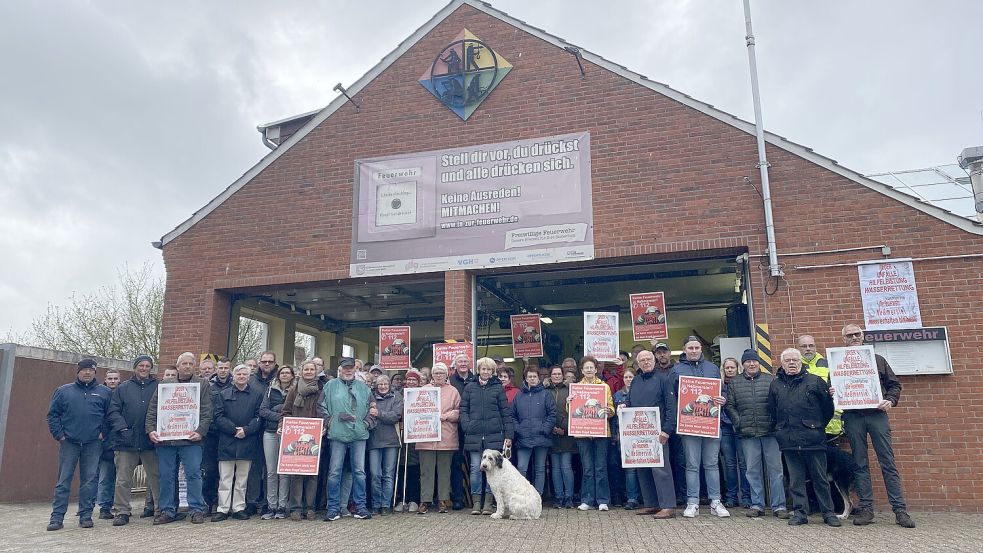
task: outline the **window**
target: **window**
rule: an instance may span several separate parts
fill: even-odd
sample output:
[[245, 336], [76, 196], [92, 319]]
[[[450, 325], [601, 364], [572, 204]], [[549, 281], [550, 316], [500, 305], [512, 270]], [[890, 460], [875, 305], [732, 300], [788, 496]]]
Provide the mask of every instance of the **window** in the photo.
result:
[[239, 364], [250, 358], [258, 357], [260, 353], [268, 349], [269, 331], [269, 325], [265, 322], [255, 319], [247, 317], [239, 317], [239, 324], [237, 342], [232, 349], [233, 351], [232, 360], [234, 364]]
[[316, 355], [316, 338], [314, 335], [299, 331], [295, 331], [295, 338], [294, 367], [300, 367], [304, 361], [313, 357]]
[[343, 344], [342, 351], [342, 357], [350, 357], [355, 358], [355, 346], [348, 344]]

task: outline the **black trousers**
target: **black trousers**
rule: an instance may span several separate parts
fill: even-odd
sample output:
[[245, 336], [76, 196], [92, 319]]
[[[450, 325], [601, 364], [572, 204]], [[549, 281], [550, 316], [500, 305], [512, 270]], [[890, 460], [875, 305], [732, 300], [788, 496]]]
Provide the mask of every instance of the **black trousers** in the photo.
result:
[[820, 511], [824, 517], [833, 515], [833, 506], [829, 483], [827, 477], [827, 462], [825, 450], [806, 451], [786, 450], [783, 454], [788, 470], [793, 509], [796, 516], [808, 517], [809, 507], [806, 482], [811, 479]]

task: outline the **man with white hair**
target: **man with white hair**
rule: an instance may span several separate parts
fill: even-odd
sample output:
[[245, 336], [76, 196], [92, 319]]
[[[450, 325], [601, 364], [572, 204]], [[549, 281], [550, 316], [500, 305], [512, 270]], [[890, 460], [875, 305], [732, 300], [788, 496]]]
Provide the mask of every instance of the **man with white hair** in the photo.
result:
[[[876, 409], [845, 410], [842, 417], [845, 432], [850, 442], [854, 460], [857, 465], [855, 486], [859, 499], [858, 510], [854, 517], [854, 525], [865, 525], [873, 522], [873, 493], [870, 475], [867, 442], [869, 436], [880, 465], [889, 501], [896, 516], [896, 524], [906, 528], [915, 528], [915, 523], [907, 512], [900, 476], [895, 463], [888, 412], [899, 403], [901, 384], [888, 363], [882, 356], [874, 354], [883, 399]], [[841, 331], [846, 346], [861, 346], [864, 342], [863, 330], [857, 324], [846, 324]]]
[[834, 513], [829, 483], [827, 477], [827, 465], [824, 429], [833, 415], [833, 403], [824, 380], [801, 369], [801, 353], [796, 348], [788, 348], [782, 352], [780, 358], [783, 369], [773, 381], [769, 388], [767, 408], [775, 424], [777, 440], [787, 465], [794, 512], [787, 524], [794, 526], [808, 524], [809, 505], [805, 482], [811, 478], [824, 523], [835, 528], [842, 525]]
[[157, 501], [160, 514], [153, 520], [155, 525], [171, 523], [177, 520], [177, 507], [175, 500], [177, 493], [177, 477], [178, 461], [184, 466], [187, 485], [188, 504], [192, 523], [199, 524], [204, 522], [204, 512], [206, 508], [202, 494], [201, 466], [202, 456], [202, 439], [208, 433], [212, 420], [212, 402], [209, 384], [195, 375], [195, 356], [190, 352], [184, 352], [177, 359], [177, 381], [181, 383], [198, 383], [198, 394], [199, 416], [198, 427], [188, 435], [187, 439], [162, 441], [156, 431], [159, 386], [151, 399], [148, 410], [145, 428], [151, 441], [156, 444], [160, 479], [160, 496]]

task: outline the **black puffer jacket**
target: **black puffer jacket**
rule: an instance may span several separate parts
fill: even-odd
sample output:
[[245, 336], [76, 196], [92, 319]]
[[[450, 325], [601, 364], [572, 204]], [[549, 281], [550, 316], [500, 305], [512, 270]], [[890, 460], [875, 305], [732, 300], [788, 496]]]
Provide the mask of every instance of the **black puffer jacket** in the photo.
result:
[[781, 450], [825, 450], [825, 428], [834, 413], [834, 403], [828, 392], [828, 386], [820, 377], [807, 373], [803, 370], [791, 377], [783, 371], [771, 383], [768, 396], [768, 410], [775, 422], [776, 437]]
[[492, 376], [483, 386], [477, 379], [467, 384], [462, 395], [460, 406], [460, 424], [465, 433], [464, 449], [468, 451], [481, 451], [485, 449], [503, 449], [504, 439], [513, 439], [513, 420], [501, 380]]
[[113, 392], [108, 415], [111, 432], [110, 437], [115, 449], [119, 451], [141, 451], [155, 449], [145, 430], [145, 423], [150, 402], [156, 391], [158, 382], [152, 374], [145, 380], [141, 380], [135, 375], [130, 379], [121, 383]]
[[[216, 424], [219, 434], [218, 460], [225, 461], [256, 458], [260, 442], [255, 437], [263, 430], [263, 422], [259, 415], [259, 409], [263, 399], [263, 392], [248, 384], [243, 391], [233, 385], [216, 396], [215, 410]], [[243, 427], [245, 434], [245, 438], [235, 438], [236, 427]]]
[[265, 432], [276, 432], [282, 417], [282, 408], [289, 389], [283, 390], [279, 381], [274, 381], [265, 391], [263, 400], [261, 404], [259, 414], [265, 423]]
[[768, 410], [768, 400], [770, 387], [775, 377], [769, 373], [760, 372], [752, 378], [743, 373], [732, 378], [727, 388], [727, 401], [725, 409], [732, 423], [735, 432], [744, 437], [755, 438], [774, 435], [775, 431], [773, 418]]

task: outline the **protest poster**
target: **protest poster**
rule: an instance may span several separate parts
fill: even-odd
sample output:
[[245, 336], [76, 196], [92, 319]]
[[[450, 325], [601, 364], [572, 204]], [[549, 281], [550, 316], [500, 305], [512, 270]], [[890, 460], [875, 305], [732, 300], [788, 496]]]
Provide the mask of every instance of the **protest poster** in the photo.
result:
[[922, 322], [912, 262], [904, 260], [893, 260], [880, 262], [862, 263], [858, 265], [865, 329], [870, 330], [890, 330], [922, 327]]
[[278, 462], [276, 472], [280, 474], [297, 475], [318, 475], [322, 438], [323, 420], [319, 418], [285, 417], [282, 420], [282, 430], [280, 438]]
[[646, 293], [630, 294], [629, 301], [633, 332], [633, 338], [634, 342], [668, 339], [668, 325], [666, 315], [664, 292], [650, 292]]
[[615, 312], [584, 312], [584, 355], [593, 357], [599, 361], [619, 361], [619, 314]]
[[721, 409], [712, 399], [721, 395], [721, 379], [684, 376], [680, 376], [678, 385], [677, 428], [677, 434], [700, 437], [715, 438], [720, 438], [720, 421]]
[[578, 437], [606, 437], [608, 433], [608, 418], [599, 412], [607, 407], [607, 386], [603, 384], [584, 384], [576, 383], [570, 385], [568, 416], [568, 435]]
[[439, 442], [441, 438], [441, 399], [440, 388], [427, 386], [416, 388], [404, 388], [404, 409], [403, 426], [405, 443]]
[[539, 314], [510, 315], [513, 350], [513, 354], [514, 358], [543, 357], [543, 352], [541, 322]]
[[158, 383], [157, 424], [156, 431], [159, 439], [163, 441], [188, 439], [189, 435], [198, 429], [200, 408], [199, 402], [200, 384], [196, 382], [187, 383]]
[[456, 357], [462, 354], [467, 355], [470, 362], [470, 366], [474, 368], [474, 351], [473, 344], [469, 342], [454, 342], [450, 343], [433, 343], [433, 360], [434, 364], [441, 362], [451, 368]]
[[619, 421], [619, 440], [621, 448], [621, 459], [623, 468], [635, 468], [658, 467], [664, 466], [663, 447], [659, 440], [661, 429], [661, 416], [659, 407], [639, 407], [635, 408], [625, 407], [618, 411]]
[[379, 367], [384, 370], [393, 369], [405, 369], [411, 367], [410, 354], [410, 339], [411, 331], [409, 326], [380, 326], [379, 331]]
[[837, 410], [876, 409], [883, 399], [873, 346], [827, 348], [827, 359], [829, 366], [830, 385], [834, 388], [834, 405]]

